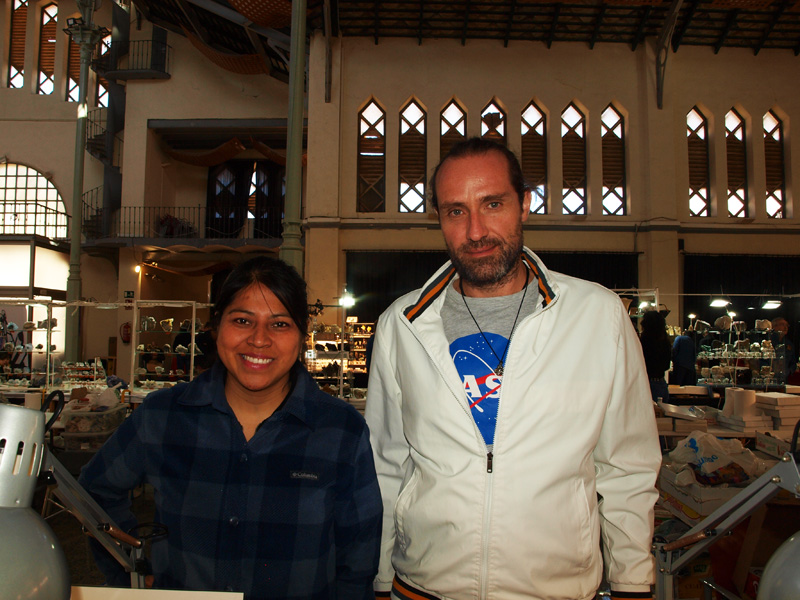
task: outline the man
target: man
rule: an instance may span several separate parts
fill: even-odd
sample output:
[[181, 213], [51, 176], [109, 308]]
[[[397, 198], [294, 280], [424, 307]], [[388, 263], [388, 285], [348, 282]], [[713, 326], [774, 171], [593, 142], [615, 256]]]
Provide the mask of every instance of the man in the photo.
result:
[[385, 507], [381, 567], [375, 585], [376, 595], [398, 599], [426, 598], [511, 600], [524, 599], [592, 599], [601, 583], [603, 564], [615, 597], [649, 598], [653, 572], [650, 551], [660, 450], [644, 364], [636, 335], [618, 296], [598, 285], [547, 271], [537, 256], [523, 246], [522, 224], [528, 216], [531, 198], [515, 156], [503, 146], [473, 138], [454, 147], [437, 168], [432, 179], [432, 200], [451, 259], [420, 289], [397, 300], [379, 319], [371, 366], [366, 413]]
[[783, 381], [794, 373], [797, 368], [797, 361], [794, 344], [789, 334], [789, 323], [786, 318], [779, 316], [772, 320], [772, 334], [770, 337], [772, 344], [776, 351], [777, 357], [774, 367], [775, 372]]

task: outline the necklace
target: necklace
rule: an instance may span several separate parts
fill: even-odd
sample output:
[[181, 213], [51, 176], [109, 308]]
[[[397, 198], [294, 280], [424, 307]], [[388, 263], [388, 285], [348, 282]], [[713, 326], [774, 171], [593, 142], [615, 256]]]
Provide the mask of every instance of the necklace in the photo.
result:
[[525, 266], [525, 273], [526, 275], [522, 298], [519, 305], [502, 357], [498, 356], [472, 313], [467, 303], [466, 298], [463, 292], [463, 285], [461, 288], [461, 293], [462, 299], [469, 314], [479, 331], [484, 340], [494, 356], [498, 359], [498, 363], [493, 372], [499, 376], [503, 376], [505, 360], [510, 342], [516, 327], [517, 321], [521, 311], [527, 291], [527, 287], [529, 282], [529, 270]]

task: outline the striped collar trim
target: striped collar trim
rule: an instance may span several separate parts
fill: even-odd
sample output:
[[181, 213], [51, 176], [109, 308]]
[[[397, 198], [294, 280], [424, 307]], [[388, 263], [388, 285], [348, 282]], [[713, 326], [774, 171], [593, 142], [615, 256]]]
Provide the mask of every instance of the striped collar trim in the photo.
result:
[[449, 283], [454, 277], [456, 273], [455, 267], [451, 266], [446, 269], [423, 290], [417, 303], [407, 308], [404, 313], [411, 323], [428, 308], [432, 303], [446, 288]]
[[[423, 289], [416, 303], [406, 308], [403, 313], [410, 322], [414, 322], [441, 294], [456, 275], [455, 267], [451, 264], [445, 269]], [[523, 261], [535, 276], [537, 281], [543, 308], [549, 305], [555, 299], [555, 293], [544, 275], [543, 267], [532, 257], [523, 251], [521, 257]]]

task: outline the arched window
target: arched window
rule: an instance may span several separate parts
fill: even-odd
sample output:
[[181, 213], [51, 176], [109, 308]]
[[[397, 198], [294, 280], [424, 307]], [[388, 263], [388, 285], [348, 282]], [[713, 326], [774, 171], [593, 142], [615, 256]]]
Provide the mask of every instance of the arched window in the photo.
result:
[[359, 127], [357, 173], [358, 182], [357, 189], [357, 212], [385, 212], [385, 113], [373, 99], [359, 113]]
[[624, 117], [610, 104], [602, 113], [601, 118], [603, 184], [602, 182], [602, 215], [623, 216], [627, 214], [624, 122]]
[[440, 161], [447, 154], [452, 146], [466, 138], [466, 113], [455, 100], [451, 100], [448, 104], [442, 111], [440, 117]]
[[11, 15], [10, 34], [9, 57], [8, 86], [10, 88], [21, 89], [24, 85], [24, 69], [28, 4], [28, 0], [13, 0], [13, 5]]
[[39, 38], [39, 61], [37, 93], [41, 95], [48, 95], [53, 94], [55, 78], [55, 62], [57, 27], [58, 6], [52, 2], [43, 8], [41, 14], [41, 24]]
[[747, 160], [745, 130], [745, 121], [735, 109], [731, 108], [725, 116], [726, 142], [727, 178], [727, 196], [728, 216], [740, 218], [747, 217]]
[[68, 235], [68, 220], [62, 199], [56, 188], [42, 173], [23, 165], [8, 163], [0, 165], [0, 233], [7, 235], [38, 235], [53, 239], [66, 239]]
[[494, 140], [506, 146], [506, 113], [499, 106], [495, 98], [481, 111], [481, 137]]
[[763, 117], [766, 181], [766, 211], [768, 216], [772, 218], [785, 218], [785, 171], [783, 123], [771, 109]]
[[415, 100], [410, 100], [400, 112], [400, 125], [398, 163], [399, 197], [398, 212], [410, 212], [421, 213], [425, 212], [426, 176], [427, 156], [426, 113]]
[[532, 214], [546, 214], [547, 176], [547, 151], [546, 118], [545, 113], [532, 101], [523, 111], [521, 115], [521, 164], [524, 176], [531, 187], [532, 200], [530, 209]]
[[687, 115], [687, 130], [689, 181], [689, 211], [691, 216], [709, 216], [709, 190], [710, 186], [709, 171], [708, 126], [706, 118], [696, 106]]
[[572, 215], [586, 215], [586, 157], [585, 116], [574, 103], [570, 103], [561, 116], [562, 154], [562, 187], [562, 213]]

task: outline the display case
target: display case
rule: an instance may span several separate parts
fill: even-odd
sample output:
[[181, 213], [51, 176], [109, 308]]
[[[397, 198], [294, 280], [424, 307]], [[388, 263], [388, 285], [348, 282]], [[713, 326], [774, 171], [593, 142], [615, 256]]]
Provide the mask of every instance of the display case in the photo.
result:
[[[58, 313], [63, 324], [64, 304], [48, 300], [4, 298], [0, 300], [0, 348], [4, 353], [5, 358], [0, 366], [0, 386], [6, 389], [45, 388], [52, 386], [54, 371], [54, 363], [63, 350], [56, 347], [54, 337], [59, 331], [59, 320], [53, 313]], [[59, 339], [63, 339], [63, 331]]]
[[183, 381], [190, 381], [194, 377], [197, 357], [203, 354], [197, 346], [196, 340], [202, 324], [197, 311], [210, 305], [189, 301], [159, 300], [138, 300], [133, 303], [131, 376], [132, 380], [131, 388], [133, 393], [168, 387]]
[[348, 363], [349, 369], [354, 373], [366, 373], [366, 368], [367, 344], [374, 332], [374, 323], [363, 323], [353, 322], [347, 324], [346, 335], [349, 342], [350, 359]]

